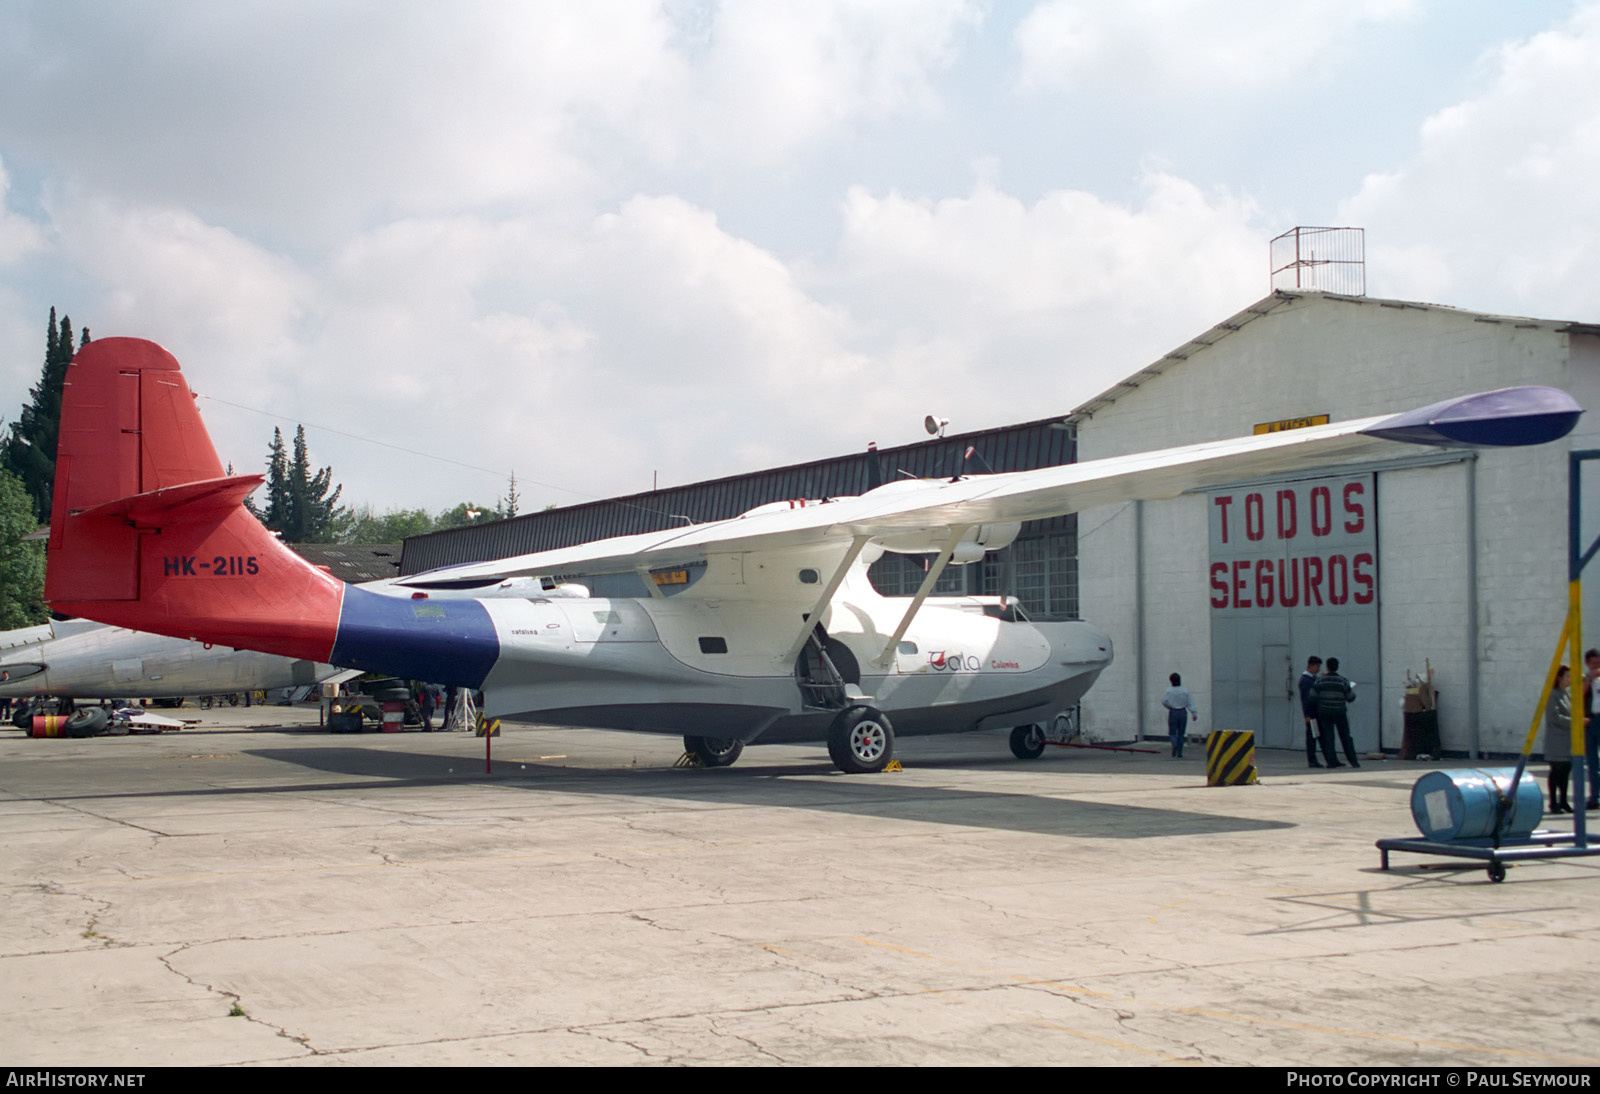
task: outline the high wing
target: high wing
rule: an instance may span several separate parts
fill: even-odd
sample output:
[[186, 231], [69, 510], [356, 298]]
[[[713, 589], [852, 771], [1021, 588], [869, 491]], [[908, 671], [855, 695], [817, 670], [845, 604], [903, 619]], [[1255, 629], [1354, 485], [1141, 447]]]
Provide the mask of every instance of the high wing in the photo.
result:
[[1124, 501], [1161, 499], [1262, 474], [1287, 474], [1340, 462], [1397, 454], [1410, 446], [1497, 447], [1542, 444], [1567, 434], [1583, 411], [1566, 392], [1546, 387], [1517, 387], [1451, 399], [1409, 412], [1021, 472], [966, 477], [951, 481], [913, 480], [890, 483], [859, 496], [665, 531], [605, 539], [577, 546], [430, 571], [397, 583], [573, 573], [602, 573], [668, 567], [702, 561], [713, 555], [837, 545], [841, 551], [858, 538], [894, 543], [923, 543], [930, 554], [976, 527], [1042, 519]]

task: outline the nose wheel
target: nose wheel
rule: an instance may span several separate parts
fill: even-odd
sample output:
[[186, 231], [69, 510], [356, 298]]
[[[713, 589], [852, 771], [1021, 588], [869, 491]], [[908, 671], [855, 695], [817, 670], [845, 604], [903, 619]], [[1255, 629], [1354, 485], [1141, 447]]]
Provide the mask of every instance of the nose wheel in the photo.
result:
[[839, 712], [830, 728], [828, 742], [829, 754], [836, 766], [845, 773], [875, 773], [883, 771], [892, 759], [894, 740], [892, 726], [885, 715], [871, 707], [857, 706]]

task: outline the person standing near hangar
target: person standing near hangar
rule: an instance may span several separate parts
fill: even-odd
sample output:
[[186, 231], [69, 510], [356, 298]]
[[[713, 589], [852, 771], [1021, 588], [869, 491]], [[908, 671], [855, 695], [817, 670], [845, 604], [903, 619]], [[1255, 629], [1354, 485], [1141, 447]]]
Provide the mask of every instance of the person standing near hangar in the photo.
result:
[[1569, 813], [1574, 812], [1568, 800], [1572, 761], [1571, 737], [1570, 668], [1564, 664], [1559, 670], [1554, 686], [1546, 702], [1544, 720], [1545, 731], [1543, 753], [1549, 767], [1547, 783], [1551, 813]]
[[1320, 657], [1313, 655], [1308, 658], [1306, 669], [1299, 680], [1299, 692], [1305, 729], [1305, 744], [1308, 766], [1312, 768], [1320, 768], [1324, 765], [1317, 759], [1318, 735], [1315, 727], [1316, 719], [1316, 704], [1311, 694], [1320, 672], [1322, 661]]
[[1339, 659], [1331, 657], [1326, 662], [1326, 672], [1313, 683], [1311, 694], [1316, 703], [1317, 717], [1322, 748], [1329, 768], [1345, 766], [1338, 762], [1334, 749], [1333, 736], [1337, 732], [1350, 766], [1356, 768], [1360, 766], [1350, 732], [1346, 706], [1355, 700], [1355, 691], [1350, 681], [1338, 673]]
[[1182, 686], [1180, 674], [1174, 672], [1169, 675], [1170, 686], [1163, 698], [1163, 706], [1168, 710], [1168, 726], [1173, 758], [1182, 758], [1188, 720], [1198, 720], [1198, 714], [1191, 696], [1187, 689]]
[[1587, 776], [1586, 809], [1600, 809], [1600, 688], [1596, 688], [1595, 683], [1600, 677], [1600, 649], [1590, 648], [1584, 653], [1585, 669], [1583, 696], [1583, 715], [1585, 719], [1585, 760]]

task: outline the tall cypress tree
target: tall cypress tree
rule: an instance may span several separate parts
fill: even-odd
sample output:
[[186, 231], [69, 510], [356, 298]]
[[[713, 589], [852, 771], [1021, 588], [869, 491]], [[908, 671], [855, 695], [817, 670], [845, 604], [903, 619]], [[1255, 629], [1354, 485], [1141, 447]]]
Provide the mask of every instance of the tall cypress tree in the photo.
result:
[[267, 492], [265, 509], [258, 515], [264, 525], [289, 543], [333, 543], [348, 523], [349, 514], [337, 504], [343, 487], [333, 485], [331, 467], [324, 467], [313, 473], [303, 426], [298, 426], [291, 456], [286, 453], [281, 431], [276, 428], [268, 453]]
[[[0, 462], [20, 480], [41, 519], [48, 520], [50, 516], [60, 415], [63, 379], [74, 352], [70, 317], [63, 315], [58, 326], [55, 310], [52, 306], [47, 332], [47, 349], [39, 383], [30, 392], [31, 400], [13, 424], [0, 453]], [[90, 342], [89, 331], [85, 327], [80, 347]]]
[[334, 488], [331, 481], [331, 466], [324, 467], [312, 474], [303, 425], [297, 427], [289, 476], [289, 519], [283, 535], [288, 542], [303, 543], [334, 542], [344, 510], [337, 504], [343, 485]]
[[280, 428], [275, 428], [272, 442], [269, 446], [266, 488], [265, 509], [259, 516], [263, 524], [270, 530], [278, 533], [282, 536], [287, 534], [291, 506], [289, 482], [288, 460]]

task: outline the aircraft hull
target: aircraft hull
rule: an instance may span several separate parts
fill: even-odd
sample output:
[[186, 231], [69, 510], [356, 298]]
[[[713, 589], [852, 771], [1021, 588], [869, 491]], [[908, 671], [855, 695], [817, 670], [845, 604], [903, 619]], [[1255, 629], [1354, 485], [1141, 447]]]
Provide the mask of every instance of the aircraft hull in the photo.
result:
[[[499, 602], [487, 605], [498, 633], [499, 655], [483, 684], [487, 713], [567, 726], [772, 741], [824, 740], [836, 712], [806, 707], [793, 667], [781, 657], [787, 635], [767, 627], [740, 627], [741, 620], [695, 603], [596, 599], [553, 602]], [[889, 667], [874, 664], [904, 606], [904, 600], [859, 596], [832, 609], [828, 636], [845, 647], [856, 664], [853, 701], [887, 713], [899, 734], [969, 732], [988, 719], [1015, 713], [1019, 723], [1044, 720], [1075, 706], [1113, 657], [1110, 638], [1092, 624], [1011, 622], [934, 605], [924, 606]], [[751, 619], [798, 614], [791, 605], [756, 605]], [[728, 653], [703, 653], [701, 637], [722, 639]], [[582, 626], [593, 619], [609, 620], [598, 628]]]

